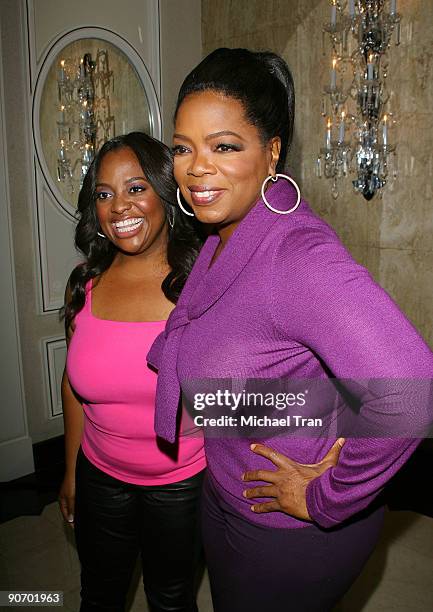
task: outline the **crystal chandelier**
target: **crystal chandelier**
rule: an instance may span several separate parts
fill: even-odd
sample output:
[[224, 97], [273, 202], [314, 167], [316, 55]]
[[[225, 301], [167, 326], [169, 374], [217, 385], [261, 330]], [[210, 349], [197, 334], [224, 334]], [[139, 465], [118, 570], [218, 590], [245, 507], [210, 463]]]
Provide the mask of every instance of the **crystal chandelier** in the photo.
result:
[[395, 145], [389, 142], [389, 129], [396, 121], [387, 104], [389, 97], [386, 87], [388, 64], [387, 53], [394, 32], [396, 45], [400, 44], [400, 16], [397, 12], [396, 0], [331, 0], [330, 13], [330, 22], [324, 25], [323, 35], [329, 34], [332, 50], [329, 85], [325, 87], [322, 99], [322, 114], [325, 119], [325, 146], [321, 148], [315, 171], [320, 178], [323, 174], [332, 181], [331, 193], [334, 198], [339, 197], [338, 180], [352, 173], [356, 177], [352, 182], [355, 191], [361, 193], [368, 201], [385, 185], [390, 171], [396, 176], [396, 162]]
[[81, 188], [85, 176], [97, 150], [101, 144], [115, 135], [115, 121], [110, 109], [110, 91], [113, 87], [113, 73], [109, 69], [108, 55], [106, 50], [98, 50], [94, 61], [90, 53], [86, 53], [79, 61], [73, 58], [60, 60], [57, 79], [59, 106], [59, 115], [57, 123], [59, 143], [57, 161], [57, 180], [67, 183], [72, 194], [75, 189], [75, 182], [79, 183]]

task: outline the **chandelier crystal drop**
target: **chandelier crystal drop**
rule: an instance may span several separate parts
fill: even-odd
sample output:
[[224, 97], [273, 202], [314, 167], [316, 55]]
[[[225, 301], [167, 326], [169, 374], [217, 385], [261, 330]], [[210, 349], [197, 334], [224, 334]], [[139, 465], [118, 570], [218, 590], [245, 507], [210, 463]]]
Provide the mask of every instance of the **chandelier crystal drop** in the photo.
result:
[[74, 178], [82, 186], [84, 178], [97, 151], [101, 144], [115, 135], [115, 120], [110, 108], [110, 93], [113, 89], [113, 73], [109, 68], [108, 54], [106, 50], [98, 50], [94, 61], [90, 53], [86, 53], [78, 60], [74, 58], [60, 59], [57, 76], [59, 111], [57, 124], [59, 145], [57, 159], [57, 180], [68, 184], [70, 192], [74, 192]]
[[332, 52], [330, 64], [329, 83], [324, 90], [322, 100], [322, 115], [325, 119], [325, 133], [324, 144], [317, 159], [316, 172], [319, 177], [323, 175], [332, 180], [331, 193], [334, 198], [338, 197], [339, 180], [349, 175], [356, 176], [352, 182], [355, 191], [360, 193], [369, 201], [384, 186], [391, 171], [396, 177], [396, 146], [389, 141], [389, 136], [396, 119], [388, 107], [389, 95], [386, 86], [388, 67], [387, 53], [394, 35], [396, 45], [400, 44], [400, 16], [397, 12], [396, 0], [331, 0], [330, 11], [330, 22], [324, 25], [323, 36], [329, 35]]

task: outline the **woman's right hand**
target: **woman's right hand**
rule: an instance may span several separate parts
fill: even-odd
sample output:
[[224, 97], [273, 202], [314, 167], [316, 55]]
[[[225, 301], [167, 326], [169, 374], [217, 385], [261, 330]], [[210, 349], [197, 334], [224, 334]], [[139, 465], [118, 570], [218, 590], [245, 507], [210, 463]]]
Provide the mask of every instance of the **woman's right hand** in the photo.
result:
[[74, 526], [75, 498], [75, 475], [69, 476], [65, 474], [59, 493], [59, 498], [58, 498], [60, 510], [66, 522], [73, 528]]

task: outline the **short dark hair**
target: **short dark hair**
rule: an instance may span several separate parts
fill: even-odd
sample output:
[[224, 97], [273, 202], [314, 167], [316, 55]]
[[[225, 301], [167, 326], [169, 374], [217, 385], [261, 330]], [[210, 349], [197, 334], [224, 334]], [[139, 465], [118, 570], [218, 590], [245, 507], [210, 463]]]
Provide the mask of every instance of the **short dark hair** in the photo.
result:
[[168, 229], [167, 260], [171, 270], [162, 283], [163, 292], [170, 301], [176, 302], [200, 249], [204, 239], [196, 220], [190, 220], [180, 213], [176, 203], [176, 185], [173, 175], [173, 164], [171, 151], [166, 145], [144, 133], [133, 132], [128, 134], [118, 136], [104, 143], [92, 162], [84, 179], [82, 188], [79, 194], [77, 212], [79, 218], [75, 233], [75, 244], [78, 250], [82, 252], [85, 258], [83, 263], [78, 265], [72, 272], [69, 281], [70, 302], [66, 303], [63, 312], [67, 329], [76, 315], [83, 308], [85, 301], [85, 285], [91, 279], [99, 275], [110, 267], [117, 252], [116, 248], [109, 240], [97, 236], [100, 228], [96, 210], [96, 179], [102, 159], [110, 152], [124, 148], [130, 148], [136, 156], [145, 176], [160, 199], [166, 212], [173, 221], [173, 226]]
[[282, 172], [293, 135], [295, 104], [295, 96], [293, 78], [285, 61], [273, 52], [255, 52], [245, 49], [219, 48], [212, 52], [185, 78], [179, 93], [175, 113], [175, 118], [182, 101], [190, 94], [210, 90], [218, 92], [238, 100], [243, 104], [247, 120], [257, 128], [264, 144], [274, 137], [279, 136], [281, 140], [281, 151], [276, 172]]

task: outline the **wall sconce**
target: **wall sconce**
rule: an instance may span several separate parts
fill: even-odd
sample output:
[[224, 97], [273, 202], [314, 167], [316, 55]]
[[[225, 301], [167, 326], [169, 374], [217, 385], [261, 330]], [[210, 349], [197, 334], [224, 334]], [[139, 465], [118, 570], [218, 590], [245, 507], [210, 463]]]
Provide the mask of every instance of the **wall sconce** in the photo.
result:
[[356, 177], [352, 182], [355, 191], [362, 194], [369, 201], [386, 184], [392, 163], [396, 177], [396, 160], [395, 145], [389, 142], [389, 129], [396, 122], [393, 113], [386, 109], [389, 97], [385, 83], [388, 68], [387, 53], [394, 32], [397, 46], [400, 42], [400, 16], [397, 12], [396, 0], [331, 0], [330, 21], [324, 25], [323, 34], [329, 34], [332, 48], [329, 84], [324, 91], [322, 101], [322, 115], [325, 119], [325, 146], [321, 148], [316, 167], [316, 173], [332, 180], [331, 194], [335, 199], [339, 196], [338, 180], [354, 173]]
[[110, 109], [110, 92], [114, 88], [113, 73], [109, 68], [108, 50], [98, 50], [94, 61], [90, 53], [85, 53], [79, 61], [75, 58], [60, 59], [57, 79], [58, 87], [59, 117], [57, 122], [59, 144], [57, 164], [57, 181], [68, 183], [70, 194], [74, 192], [74, 176], [78, 173], [80, 188], [97, 149], [107, 140], [115, 136], [115, 121]]

